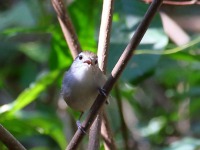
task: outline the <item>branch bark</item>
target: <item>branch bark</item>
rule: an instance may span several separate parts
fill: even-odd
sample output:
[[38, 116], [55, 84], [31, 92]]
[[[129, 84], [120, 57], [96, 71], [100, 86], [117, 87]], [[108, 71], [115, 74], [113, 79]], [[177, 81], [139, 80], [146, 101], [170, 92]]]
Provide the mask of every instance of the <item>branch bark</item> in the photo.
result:
[[[106, 74], [107, 62], [109, 45], [110, 41], [110, 36], [112, 24], [113, 8], [114, 0], [104, 0], [103, 4], [103, 8], [102, 13], [100, 30], [99, 35], [98, 52], [99, 66], [102, 71]], [[101, 109], [98, 116], [103, 116], [99, 118], [102, 118], [101, 130], [101, 134], [103, 138], [104, 142], [104, 146], [105, 150], [115, 150], [116, 148], [115, 142], [114, 142], [111, 129], [109, 124], [107, 116], [104, 108], [102, 109]]]
[[[128, 131], [123, 115], [122, 104], [122, 100], [118, 84], [116, 84], [114, 89], [115, 91], [115, 95], [117, 103], [117, 104], [119, 111], [119, 115], [121, 123], [121, 131], [123, 131], [122, 134], [124, 145], [124, 149], [128, 150], [129, 149], [128, 142]], [[134, 149], [139, 149], [137, 148], [136, 148]], [[135, 144], [135, 141], [134, 142]]]
[[63, 0], [51, 0], [53, 6], [57, 14], [57, 17], [58, 19], [62, 30], [65, 38], [70, 50], [73, 57], [74, 59], [82, 50], [82, 49], [79, 43], [78, 38], [76, 34], [75, 30], [68, 14], [65, 6]]
[[113, 136], [109, 123], [108, 118], [106, 114], [106, 111], [102, 111], [102, 116], [103, 114], [102, 120], [101, 131], [101, 135], [104, 141], [104, 146], [105, 150], [114, 150], [118, 149], [116, 147], [116, 145], [114, 141]]
[[[199, 5], [200, 5], [200, 4], [199, 0], [193, 0], [183, 1], [185, 0], [180, 1], [176, 0], [177, 1], [171, 0], [164, 0], [163, 3], [163, 4], [172, 5], [184, 6], [187, 5], [196, 5], [194, 4]], [[154, 0], [141, 0], [144, 1], [146, 3], [150, 3]]]
[[101, 23], [99, 35], [98, 51], [98, 55], [99, 65], [100, 69], [105, 73], [106, 73], [106, 67], [107, 63], [108, 51], [110, 39], [110, 34], [111, 30], [112, 22], [113, 6], [114, 0], [104, 0], [103, 5], [102, 15], [101, 19]]
[[[103, 3], [103, 8], [102, 12], [100, 30], [99, 34], [98, 51], [98, 60], [100, 69], [106, 74], [106, 68], [108, 55], [108, 51], [110, 38], [110, 34], [112, 25], [112, 21], [113, 7], [114, 0], [104, 0]], [[100, 132], [100, 128], [97, 127], [101, 127], [102, 124], [101, 133], [104, 138], [104, 146], [106, 150], [115, 150], [116, 148], [112, 135], [107, 117], [104, 109], [102, 108], [98, 113], [97, 117], [92, 126], [90, 131], [90, 135], [89, 139], [91, 139], [89, 142], [89, 149], [91, 150], [95, 149], [99, 149], [99, 145], [100, 139], [99, 141]], [[103, 121], [102, 119], [103, 117]]]
[[[98, 60], [100, 69], [106, 74], [106, 68], [108, 55], [108, 51], [110, 38], [110, 34], [112, 25], [112, 21], [113, 7], [114, 0], [104, 0], [103, 3], [103, 7], [101, 19], [101, 23], [99, 35], [98, 50]], [[92, 126], [90, 131], [89, 144], [88, 149], [91, 150], [96, 149], [94, 150], [99, 149], [99, 145], [100, 140], [99, 139], [100, 134], [100, 130], [101, 128], [101, 133], [103, 137], [104, 141], [104, 146], [106, 150], [115, 150], [116, 148], [112, 135], [107, 117], [104, 109], [102, 108], [98, 113], [97, 117]]]
[[169, 16], [164, 12], [160, 12], [160, 14], [163, 25], [165, 32], [169, 37], [176, 45], [181, 46], [187, 44], [190, 40], [190, 36]]
[[100, 133], [102, 118], [101, 112], [99, 112], [93, 124], [92, 125], [91, 130], [90, 128], [89, 139], [88, 150], [98, 150], [100, 146]]
[[0, 124], [0, 140], [6, 145], [8, 149], [15, 150], [26, 150], [25, 148], [13, 135]]
[[[131, 40], [125, 49], [117, 63], [111, 73], [111, 74], [108, 79], [103, 88], [104, 88], [107, 94], [109, 94], [114, 85], [118, 79], [125, 68], [128, 62], [131, 58], [134, 52], [134, 51], [139, 44], [147, 29], [153, 17], [162, 3], [162, 0], [154, 0], [152, 4], [151, 4], [144, 17], [144, 18], [136, 30], [136, 31]], [[86, 119], [82, 124], [82, 128], [86, 131], [89, 129], [96, 117], [98, 113], [98, 112], [102, 107], [105, 102], [106, 97], [100, 94], [99, 94], [96, 99], [96, 100], [92, 106], [88, 115]], [[74, 136], [70, 142], [67, 148], [67, 150], [72, 150], [76, 149], [83, 138], [85, 134], [82, 131], [78, 130], [77, 130]]]

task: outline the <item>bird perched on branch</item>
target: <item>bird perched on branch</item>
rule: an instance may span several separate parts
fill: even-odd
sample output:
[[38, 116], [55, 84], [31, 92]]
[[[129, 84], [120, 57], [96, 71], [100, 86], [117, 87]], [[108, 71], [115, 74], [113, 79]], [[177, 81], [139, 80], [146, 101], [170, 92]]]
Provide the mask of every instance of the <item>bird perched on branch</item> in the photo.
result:
[[[61, 93], [68, 106], [75, 110], [77, 110], [81, 112], [81, 117], [83, 112], [91, 107], [98, 94], [99, 93], [100, 93], [106, 96], [105, 92], [102, 88], [106, 80], [106, 76], [103, 73], [99, 68], [98, 63], [98, 59], [97, 55], [91, 52], [87, 51], [83, 52], [82, 52], [76, 57], [69, 70], [65, 73], [62, 85], [62, 89]], [[77, 123], [77, 124], [79, 128], [79, 123]]]

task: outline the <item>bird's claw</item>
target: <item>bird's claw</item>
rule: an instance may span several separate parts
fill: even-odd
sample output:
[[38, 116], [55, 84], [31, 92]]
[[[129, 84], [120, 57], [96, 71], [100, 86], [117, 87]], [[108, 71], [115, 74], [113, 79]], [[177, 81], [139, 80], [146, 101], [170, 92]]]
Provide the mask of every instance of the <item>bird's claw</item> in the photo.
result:
[[102, 88], [100, 88], [98, 89], [100, 94], [106, 97], [107, 97], [106, 90]]
[[[99, 90], [99, 93], [105, 97], [107, 97], [106, 90], [102, 88], [97, 89]], [[110, 101], [106, 100], [106, 104], [109, 104], [109, 102]]]
[[86, 134], [86, 132], [83, 128], [79, 119], [77, 122], [76, 120], [76, 124], [79, 130], [83, 132], [82, 133]]

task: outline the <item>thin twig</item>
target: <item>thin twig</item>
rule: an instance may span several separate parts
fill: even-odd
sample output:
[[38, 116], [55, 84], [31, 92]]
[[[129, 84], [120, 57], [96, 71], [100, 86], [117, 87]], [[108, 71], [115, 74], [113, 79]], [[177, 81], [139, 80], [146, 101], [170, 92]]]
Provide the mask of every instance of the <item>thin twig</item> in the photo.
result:
[[[163, 4], [172, 5], [182, 6], [189, 5], [196, 5], [194, 4], [199, 5], [200, 5], [200, 1], [199, 0], [195, 0], [181, 1], [166, 0], [164, 0], [163, 3]], [[146, 3], [150, 3], [154, 0], [141, 0], [144, 1]]]
[[76, 34], [75, 30], [71, 21], [68, 14], [65, 6], [63, 0], [51, 0], [53, 6], [57, 14], [58, 19], [60, 24], [65, 38], [74, 59], [78, 54], [82, 51], [82, 50], [77, 37]]
[[13, 150], [26, 150], [24, 146], [22, 145], [21, 144], [13, 135], [0, 124], [0, 141], [1, 141], [6, 145], [8, 149]]
[[[115, 89], [115, 95], [119, 111], [119, 115], [121, 122], [121, 131], [123, 131], [122, 134], [124, 145], [124, 149], [128, 150], [129, 149], [128, 142], [128, 132], [127, 127], [125, 123], [124, 117], [123, 117], [122, 102], [121, 96], [118, 84], [117, 83], [114, 89]], [[135, 141], [134, 142], [135, 144]]]
[[[134, 51], [139, 44], [147, 29], [153, 17], [162, 3], [162, 0], [154, 0], [147, 11], [147, 12], [144, 17], [144, 18], [136, 30], [136, 31], [131, 40], [125, 49], [123, 53], [112, 71], [111, 74], [108, 79], [103, 88], [104, 88], [108, 95], [118, 79], [125, 68], [128, 62], [131, 58], [133, 54]], [[84, 122], [82, 123], [82, 127], [86, 132], [89, 129], [96, 117], [98, 113], [98, 112], [102, 107], [105, 102], [106, 97], [103, 95], [99, 94], [96, 99], [96, 100], [92, 106], [88, 115]], [[67, 148], [68, 150], [72, 150], [76, 149], [83, 138], [85, 134], [80, 130], [77, 130], [74, 136], [70, 142]]]
[[116, 147], [116, 145], [114, 141], [113, 136], [109, 123], [108, 118], [106, 112], [107, 111], [102, 111], [103, 118], [102, 121], [101, 131], [101, 135], [104, 141], [104, 146], [105, 150], [114, 150], [118, 149]]

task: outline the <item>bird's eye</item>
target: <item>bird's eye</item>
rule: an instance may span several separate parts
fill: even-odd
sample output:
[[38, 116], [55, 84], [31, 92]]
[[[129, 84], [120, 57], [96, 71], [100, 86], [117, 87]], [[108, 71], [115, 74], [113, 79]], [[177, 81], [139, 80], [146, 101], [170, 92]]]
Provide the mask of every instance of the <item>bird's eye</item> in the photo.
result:
[[81, 54], [79, 57], [79, 60], [82, 60], [83, 56]]
[[97, 62], [99, 61], [95, 60], [95, 64], [99, 63]]

